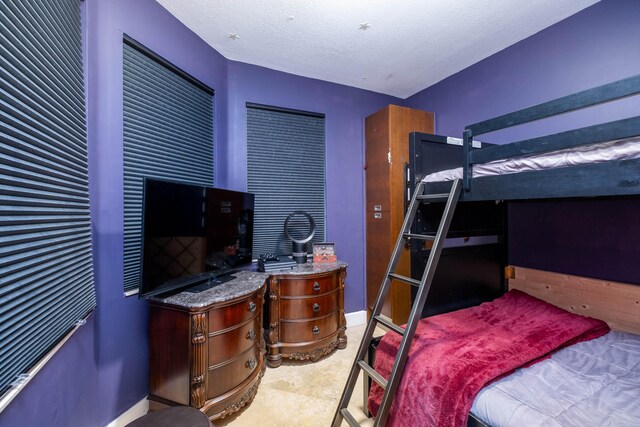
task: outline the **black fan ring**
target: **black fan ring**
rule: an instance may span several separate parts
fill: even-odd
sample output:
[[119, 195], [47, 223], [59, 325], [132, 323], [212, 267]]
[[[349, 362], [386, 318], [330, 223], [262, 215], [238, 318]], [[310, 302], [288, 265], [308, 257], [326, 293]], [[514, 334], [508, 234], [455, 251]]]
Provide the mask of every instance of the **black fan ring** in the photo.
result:
[[[300, 211], [295, 211], [288, 216], [285, 221], [284, 226], [284, 231], [287, 237], [294, 242], [300, 244], [306, 243], [310, 241], [313, 237], [315, 233], [315, 228], [316, 226], [315, 221], [311, 215], [305, 211], [299, 210]], [[290, 219], [296, 215], [302, 215], [306, 217], [309, 222], [310, 230], [309, 235], [301, 239], [296, 239], [289, 234], [288, 226]]]

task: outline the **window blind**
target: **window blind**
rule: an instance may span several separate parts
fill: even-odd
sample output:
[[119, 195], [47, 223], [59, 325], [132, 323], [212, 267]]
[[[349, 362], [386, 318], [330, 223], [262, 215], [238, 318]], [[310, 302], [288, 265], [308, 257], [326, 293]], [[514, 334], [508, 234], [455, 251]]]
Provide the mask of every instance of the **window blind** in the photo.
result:
[[94, 308], [96, 303], [93, 277], [89, 207], [87, 153], [80, 0], [31, 1], [3, 0], [0, 7], [0, 107], [0, 393], [4, 394], [41, 359]]
[[[254, 240], [253, 253], [256, 257], [263, 253], [289, 254], [292, 252], [291, 243], [284, 233], [284, 223], [289, 214], [299, 210], [304, 210], [312, 216], [316, 223], [316, 232], [311, 242], [321, 242], [325, 240], [325, 122], [324, 115], [247, 104], [247, 185], [248, 191], [255, 194]], [[306, 231], [307, 221], [303, 219], [298, 227]], [[294, 237], [303, 237], [304, 232]], [[296, 221], [302, 217], [295, 216]]]
[[143, 176], [202, 185], [213, 185], [213, 91], [130, 38], [124, 37], [124, 79], [123, 83], [124, 111], [124, 285], [125, 293], [136, 292], [140, 281]]

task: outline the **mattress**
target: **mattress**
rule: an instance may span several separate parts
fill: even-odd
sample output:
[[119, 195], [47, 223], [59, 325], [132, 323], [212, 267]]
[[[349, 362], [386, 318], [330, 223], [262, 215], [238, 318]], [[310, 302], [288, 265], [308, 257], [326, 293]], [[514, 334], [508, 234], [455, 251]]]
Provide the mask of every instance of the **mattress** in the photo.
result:
[[[472, 177], [477, 178], [485, 176], [503, 175], [521, 172], [534, 171], [603, 162], [615, 160], [626, 160], [640, 158], [640, 136], [636, 137], [554, 151], [537, 155], [525, 156], [473, 165]], [[456, 168], [437, 172], [426, 176], [421, 181], [426, 182], [448, 181], [462, 178], [462, 168]]]
[[482, 389], [475, 399], [471, 411], [479, 419], [492, 427], [511, 426], [640, 426], [640, 336], [612, 331], [602, 337], [567, 347], [554, 353], [552, 357], [532, 366], [520, 369]]

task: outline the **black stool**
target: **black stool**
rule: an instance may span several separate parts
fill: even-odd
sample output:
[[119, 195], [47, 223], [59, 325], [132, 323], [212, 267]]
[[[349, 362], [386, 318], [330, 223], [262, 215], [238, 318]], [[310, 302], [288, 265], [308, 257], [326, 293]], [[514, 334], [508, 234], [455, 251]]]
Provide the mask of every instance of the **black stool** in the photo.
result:
[[192, 407], [186, 406], [173, 406], [149, 413], [129, 423], [126, 427], [213, 427], [208, 418], [204, 413]]

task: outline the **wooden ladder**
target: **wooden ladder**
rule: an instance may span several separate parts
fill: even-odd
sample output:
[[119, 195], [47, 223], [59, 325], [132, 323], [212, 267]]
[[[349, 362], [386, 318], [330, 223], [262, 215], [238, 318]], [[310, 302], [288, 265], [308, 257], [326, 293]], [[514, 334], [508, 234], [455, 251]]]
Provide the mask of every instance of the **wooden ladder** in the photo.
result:
[[[419, 321], [423, 310], [441, 253], [461, 191], [461, 180], [453, 180], [450, 193], [438, 194], [424, 194], [424, 183], [420, 182], [412, 198], [394, 248], [370, 318], [350, 372], [332, 423], [332, 427], [339, 427], [344, 419], [351, 427], [361, 426], [347, 409], [360, 370], [384, 389], [383, 397], [374, 422], [374, 426], [384, 426], [405, 367], [407, 357]], [[375, 329], [379, 323], [403, 337], [388, 380], [384, 378], [364, 360], [372, 340]], [[383, 304], [394, 279], [409, 284], [418, 288], [405, 330], [381, 315]], [[405, 239], [417, 239], [434, 241], [421, 280], [412, 279], [395, 273], [402, 251]], [[412, 234], [411, 229], [418, 208], [421, 203], [441, 202], [446, 201], [445, 208], [436, 234]]]

